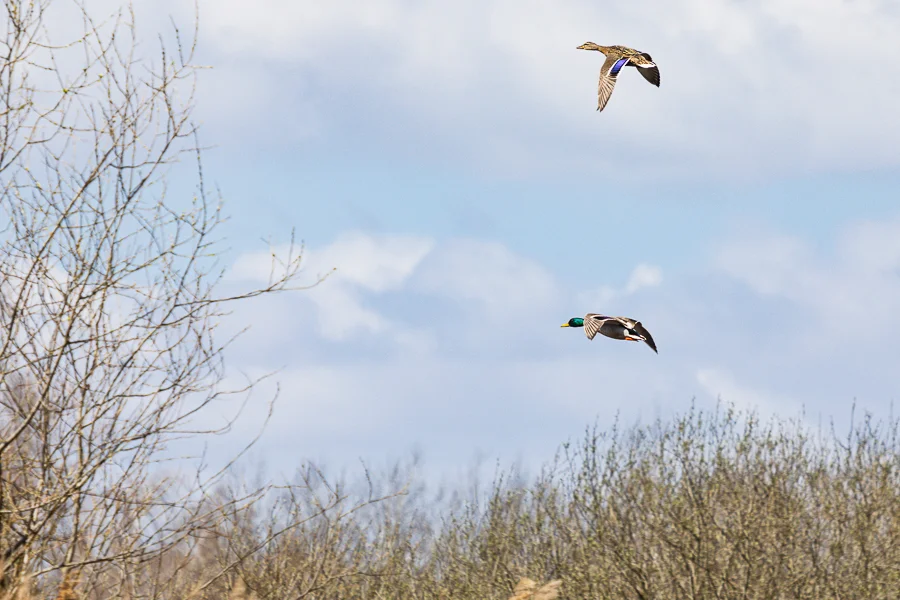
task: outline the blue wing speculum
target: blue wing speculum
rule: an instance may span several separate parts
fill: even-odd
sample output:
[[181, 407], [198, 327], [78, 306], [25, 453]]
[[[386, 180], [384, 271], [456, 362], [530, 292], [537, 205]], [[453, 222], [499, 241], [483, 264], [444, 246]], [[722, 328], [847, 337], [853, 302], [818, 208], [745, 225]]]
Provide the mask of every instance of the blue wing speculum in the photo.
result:
[[621, 69], [629, 63], [629, 58], [623, 58], [616, 61], [616, 62], [610, 70], [610, 75], [614, 77], [617, 76]]

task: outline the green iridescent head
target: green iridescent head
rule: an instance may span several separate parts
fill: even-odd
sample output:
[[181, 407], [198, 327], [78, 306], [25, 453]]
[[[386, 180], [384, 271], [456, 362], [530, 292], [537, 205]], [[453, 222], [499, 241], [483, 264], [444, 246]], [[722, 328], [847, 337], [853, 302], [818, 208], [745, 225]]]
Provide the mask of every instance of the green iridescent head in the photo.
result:
[[563, 327], [584, 327], [584, 319], [576, 317], [577, 318], [572, 318], [566, 323], [560, 326]]

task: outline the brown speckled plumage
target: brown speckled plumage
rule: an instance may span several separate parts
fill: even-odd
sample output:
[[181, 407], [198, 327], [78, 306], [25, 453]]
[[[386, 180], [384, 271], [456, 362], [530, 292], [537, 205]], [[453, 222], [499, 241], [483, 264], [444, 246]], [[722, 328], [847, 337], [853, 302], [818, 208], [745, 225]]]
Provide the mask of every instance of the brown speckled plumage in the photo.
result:
[[599, 51], [607, 57], [601, 68], [598, 87], [598, 100], [597, 111], [603, 110], [612, 94], [618, 75], [622, 68], [629, 66], [635, 67], [647, 81], [659, 88], [660, 82], [660, 76], [658, 68], [649, 54], [634, 49], [619, 45], [607, 46], [601, 46], [592, 42], [587, 42], [576, 49]]

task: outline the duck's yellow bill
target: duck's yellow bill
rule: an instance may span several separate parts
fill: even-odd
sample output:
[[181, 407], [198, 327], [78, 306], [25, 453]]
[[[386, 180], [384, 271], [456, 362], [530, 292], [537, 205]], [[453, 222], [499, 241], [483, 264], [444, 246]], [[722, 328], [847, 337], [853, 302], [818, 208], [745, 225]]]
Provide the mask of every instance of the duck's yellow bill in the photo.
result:
[[565, 323], [560, 326], [561, 327], [569, 327], [569, 324], [567, 323]]

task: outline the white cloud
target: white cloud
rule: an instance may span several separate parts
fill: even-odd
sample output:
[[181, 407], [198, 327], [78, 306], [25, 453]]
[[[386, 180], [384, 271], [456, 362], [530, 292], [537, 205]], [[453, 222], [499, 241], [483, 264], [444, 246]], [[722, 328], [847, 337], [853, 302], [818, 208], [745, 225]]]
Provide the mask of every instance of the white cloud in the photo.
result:
[[625, 289], [625, 294], [632, 294], [643, 288], [659, 286], [662, 282], [662, 270], [657, 266], [642, 264], [638, 264], [632, 272]]
[[400, 287], [409, 277], [420, 263], [434, 248], [434, 241], [428, 238], [408, 236], [385, 236], [377, 237], [361, 233], [343, 234], [334, 242], [319, 252], [310, 252], [310, 261], [320, 265], [333, 265], [338, 271], [335, 277], [340, 281], [347, 281], [374, 292], [383, 292]]
[[[696, 172], [759, 173], [897, 166], [893, 143], [900, 135], [900, 121], [887, 118], [900, 91], [900, 64], [877, 58], [900, 55], [900, 14], [885, 3], [832, 0], [768, 0], [752, 3], [723, 0], [651, 0], [637, 13], [624, 5], [596, 5], [570, 0], [556, 4], [463, 0], [459, 2], [380, 0], [362, 6], [347, 0], [329, 2], [265, 0], [251, 6], [236, 0], [201, 1], [202, 40], [220, 71], [238, 69], [250, 77], [222, 76], [238, 98], [230, 114], [231, 93], [220, 85], [210, 106], [232, 122], [266, 117], [281, 125], [261, 129], [278, 135], [289, 120], [292, 129], [337, 135], [365, 124], [368, 138], [391, 138], [398, 118], [424, 153], [448, 150], [469, 156], [476, 165], [533, 170], [613, 167], [623, 178], [622, 165], [639, 161], [647, 171]], [[598, 116], [592, 109], [601, 56], [574, 50], [587, 38], [602, 43], [624, 43], [650, 52], [661, 66], [663, 86], [657, 91], [637, 76], [622, 78], [608, 110]]]
[[[437, 243], [433, 239], [411, 236], [380, 236], [353, 233], [342, 235], [325, 247], [307, 251], [304, 265], [308, 283], [316, 276], [337, 268], [322, 285], [300, 292], [289, 304], [273, 301], [267, 315], [254, 317], [255, 324], [286, 331], [286, 322], [296, 322], [299, 317], [274, 315], [285, 309], [296, 311], [297, 303], [310, 303], [314, 309], [316, 333], [324, 339], [334, 342], [347, 342], [369, 334], [373, 342], [389, 340], [397, 347], [418, 353], [432, 351], [441, 344], [445, 350], [455, 351], [467, 341], [453, 336], [464, 332], [450, 323], [445, 308], [432, 308], [443, 302], [463, 311], [468, 322], [479, 322], [488, 329], [469, 337], [468, 342], [478, 345], [497, 335], [488, 331], [502, 325], [518, 325], [519, 333], [508, 330], [498, 340], [505, 340], [511, 335], [529, 335], [532, 321], [539, 332], [545, 321], [555, 323], [560, 317], [552, 312], [560, 297], [559, 284], [544, 267], [532, 260], [514, 253], [500, 243], [460, 239]], [[271, 269], [272, 252], [242, 254], [236, 261], [226, 280], [231, 284], [246, 281], [261, 283], [267, 280]], [[400, 318], [389, 316], [390, 307], [379, 298], [390, 293], [399, 298], [416, 299], [407, 314]], [[286, 248], [274, 248], [275, 255], [283, 256]], [[441, 318], [435, 318], [429, 313], [441, 310]]]
[[797, 416], [800, 405], [792, 400], [779, 394], [761, 391], [738, 383], [729, 371], [712, 368], [701, 368], [696, 373], [696, 380], [701, 386], [711, 399], [720, 400], [727, 404], [732, 404], [742, 410], [757, 411], [765, 416], [776, 415], [783, 417], [792, 417]]
[[787, 236], [766, 236], [759, 238], [755, 237], [725, 244], [716, 257], [717, 265], [728, 274], [745, 282], [758, 293], [764, 295], [784, 295], [794, 299], [803, 297], [812, 288], [816, 288], [819, 284], [815, 275], [811, 249], [800, 239]]
[[426, 255], [432, 251], [433, 243], [430, 239], [410, 237], [375, 237], [357, 233], [343, 236], [321, 251], [310, 253], [310, 263], [321, 266], [333, 265], [337, 270], [325, 285], [321, 285], [309, 291], [309, 298], [317, 307], [319, 314], [319, 331], [326, 339], [337, 340], [347, 339], [364, 332], [380, 334], [391, 332], [396, 340], [402, 343], [419, 339], [400, 324], [393, 323], [372, 309], [365, 306], [362, 294], [363, 290], [377, 294], [400, 289]]
[[847, 268], [858, 269], [869, 275], [881, 276], [896, 278], [900, 269], [900, 219], [879, 222], [867, 221], [857, 223], [849, 227], [839, 241], [839, 250], [841, 257]]
[[640, 263], [632, 271], [625, 286], [621, 289], [609, 286], [604, 286], [592, 291], [581, 293], [577, 301], [586, 306], [595, 306], [590, 310], [605, 312], [609, 310], [601, 307], [618, 301], [634, 294], [643, 289], [660, 286], [662, 282], [662, 270], [658, 266]]
[[716, 259], [717, 266], [728, 275], [744, 283], [760, 295], [784, 298], [809, 314], [813, 326], [820, 328], [832, 342], [846, 341], [847, 337], [874, 339], [892, 334], [900, 324], [900, 317], [896, 309], [900, 300], [900, 220], [884, 222], [861, 222], [848, 226], [838, 239], [832, 256], [827, 260], [817, 257], [811, 245], [796, 237], [781, 235], [762, 235], [728, 243], [722, 247]]
[[[863, 346], [848, 346], [831, 334], [813, 344], [801, 339], [809, 327], [819, 329], [829, 316], [816, 313], [799, 321], [771, 314], [770, 299], [812, 307], [846, 276], [890, 278], [895, 259], [894, 229], [888, 224], [859, 223], [842, 233], [832, 254], [790, 236], [751, 236], [723, 247], [719, 271], [705, 274], [702, 281], [667, 275], [665, 293], [642, 293], [663, 282], [660, 267], [639, 263], [613, 292], [635, 307], [635, 317], [645, 317], [662, 350], [658, 356], [643, 345], [598, 338], [589, 342], [581, 333], [558, 328], [576, 299], [593, 295], [565, 288], [541, 261], [524, 256], [496, 242], [350, 234], [310, 253], [311, 272], [337, 266], [345, 279], [329, 279], [320, 289], [296, 294], [268, 306], [252, 323], [265, 331], [245, 341], [244, 362], [261, 371], [281, 366], [282, 398], [266, 442], [278, 455], [321, 456], [349, 465], [356, 457], [398, 456], [420, 443], [428, 463], [465, 464], [475, 449], [506, 458], [522, 451], [537, 463], [596, 417], [604, 427], [618, 414], [626, 424], [683, 411], [698, 392], [707, 409], [719, 399], [768, 416], [797, 417], [805, 405], [823, 418], [845, 419], [854, 396], [868, 409], [885, 411], [896, 383], [890, 372], [891, 339], [874, 337]], [[747, 285], [730, 285], [735, 276]]]
[[[335, 341], [347, 339], [365, 333], [387, 335], [402, 344], [428, 345], [423, 339], [399, 324], [394, 323], [366, 304], [365, 292], [376, 295], [400, 289], [422, 261], [433, 250], [434, 242], [428, 238], [408, 236], [372, 236], [356, 232], [344, 234], [323, 249], [308, 251], [304, 258], [304, 271], [309, 273], [308, 283], [325, 274], [332, 273], [324, 283], [303, 292], [303, 297], [314, 305], [318, 315], [317, 324], [319, 333], [326, 339]], [[271, 274], [272, 255], [284, 257], [289, 249], [281, 246], [268, 253], [249, 253], [238, 257], [226, 281], [233, 283], [241, 281], [266, 282]]]
[[[657, 357], [643, 347], [605, 343], [586, 344], [582, 336], [560, 331], [562, 301], [568, 294], [542, 264], [495, 242], [459, 239], [440, 241], [402, 236], [373, 236], [356, 233], [339, 237], [334, 243], [309, 252], [310, 271], [337, 265], [338, 271], [322, 285], [264, 311], [272, 322], [262, 325], [290, 332], [287, 364], [279, 376], [283, 399], [270, 433], [279, 445], [289, 438], [308, 447], [324, 443], [353, 445], [353, 440], [380, 440], [379, 446], [402, 451], [398, 444], [430, 440], [429, 446], [455, 447], [456, 440], [470, 436], [476, 446], [497, 452], [509, 443], [527, 443], [530, 450], [546, 455], [570, 432], [571, 419], [611, 418], [621, 408], [615, 398], [629, 396], [631, 408], [649, 414], [665, 402], [666, 379], [646, 379], [647, 370], [658, 367]], [[661, 282], [660, 268], [639, 263], [628, 278], [623, 295]], [[236, 271], [246, 276], [267, 274], [265, 256], [241, 258]], [[390, 318], [391, 308], [377, 299], [386, 293], [395, 294], [396, 301], [406, 307], [407, 326]], [[317, 327], [308, 332], [294, 314], [304, 314], [303, 302], [315, 306]], [[361, 332], [368, 332], [375, 346], [363, 352], [357, 350]], [[321, 340], [336, 345], [335, 355], [303, 350], [321, 346]], [[415, 337], [398, 352], [385, 352], [405, 334]], [[590, 382], [599, 364], [615, 376]], [[254, 343], [286, 344], [264, 334]], [[263, 370], [264, 361], [257, 353], [254, 365]], [[290, 355], [304, 356], [306, 360], [290, 360]], [[638, 387], [632, 381], [646, 377]]]
[[416, 282], [418, 289], [466, 304], [473, 304], [489, 318], [501, 317], [511, 321], [521, 314], [530, 315], [550, 307], [558, 296], [557, 283], [544, 267], [531, 260], [515, 254], [500, 243], [469, 240], [456, 240], [447, 243], [434, 254]]
[[[464, 0], [458, 2], [378, 0], [361, 5], [347, 0], [262, 0], [251, 5], [237, 0], [200, 0], [200, 63], [215, 67], [201, 72], [197, 118], [210, 124], [203, 139], [232, 142], [240, 151], [292, 147], [310, 137], [388, 152], [412, 152], [426, 160], [446, 159], [448, 152], [471, 168], [528, 175], [563, 170], [645, 179], [656, 174], [703, 177], [896, 167], [900, 164], [894, 142], [900, 135], [900, 119], [889, 119], [900, 91], [900, 64], [883, 57], [900, 55], [900, 15], [889, 3], [795, 0], [736, 2], [729, 0], [649, 0], [638, 13], [623, 5], [600, 5], [569, 0], [557, 4]], [[662, 69], [662, 88], [654, 89], [632, 72], [621, 79], [609, 108], [601, 115], [592, 111], [601, 56], [574, 49], [585, 40], [632, 45], [652, 53]], [[136, 1], [141, 55], [157, 56], [156, 29], [171, 39], [166, 16], [172, 12], [187, 33], [193, 14], [193, 3]], [[78, 33], [80, 20], [56, 8], [48, 13], [49, 28], [67, 41]], [[87, 9], [104, 18], [119, 4], [110, 0], [90, 0]], [[71, 68], [79, 71], [77, 51]]]

